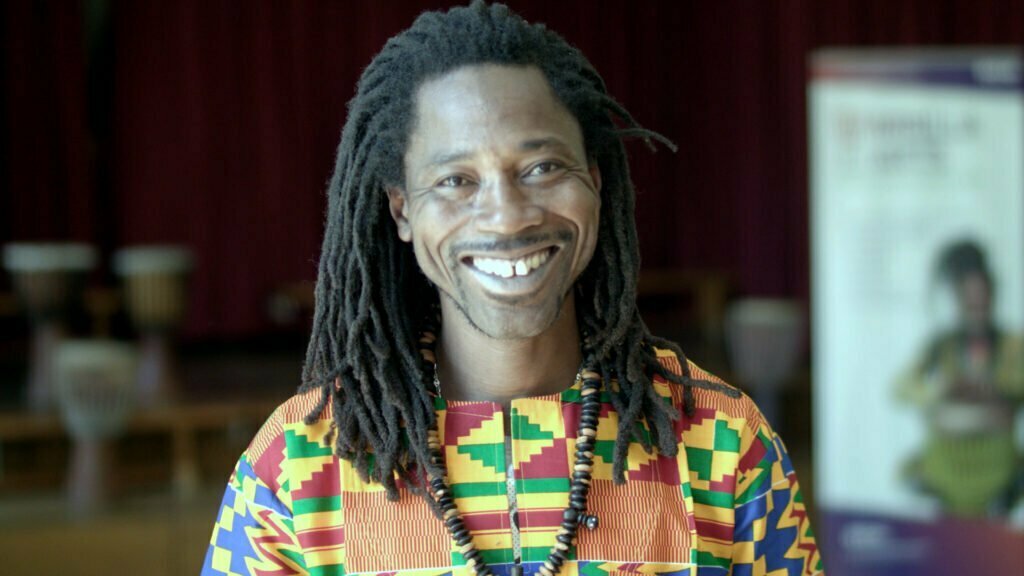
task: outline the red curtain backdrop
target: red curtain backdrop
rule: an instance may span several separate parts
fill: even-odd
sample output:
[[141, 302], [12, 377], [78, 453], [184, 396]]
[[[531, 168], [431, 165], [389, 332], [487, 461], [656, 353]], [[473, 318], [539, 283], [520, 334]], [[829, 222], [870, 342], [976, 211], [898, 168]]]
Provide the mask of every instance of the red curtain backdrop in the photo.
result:
[[[266, 330], [266, 298], [273, 288], [285, 282], [314, 279], [325, 207], [324, 193], [349, 98], [361, 70], [390, 36], [408, 26], [420, 11], [450, 2], [308, 1], [301, 2], [117, 1], [110, 4], [110, 112], [106, 126], [89, 128], [85, 113], [87, 56], [81, 32], [85, 3], [16, 0], [3, 5], [4, 167], [0, 241], [41, 237], [93, 239], [107, 249], [133, 243], [173, 242], [189, 245], [197, 255], [188, 333], [203, 337], [237, 337]], [[681, 147], [677, 154], [630, 146], [638, 191], [638, 219], [645, 267], [723, 270], [734, 274], [744, 294], [808, 296], [806, 65], [811, 50], [824, 46], [1020, 44], [1024, 39], [1024, 2], [971, 0], [726, 2], [521, 0], [508, 3], [529, 20], [545, 22], [583, 50], [606, 79], [610, 90], [643, 124], [668, 136]], [[98, 165], [108, 178], [93, 178]]]
[[0, 26], [0, 61], [3, 65], [0, 119], [0, 170], [0, 242], [11, 240], [67, 239], [90, 240], [96, 235], [94, 211], [93, 151], [87, 127], [85, 77], [86, 61], [82, 6], [78, 3], [9, 2], [3, 5]]

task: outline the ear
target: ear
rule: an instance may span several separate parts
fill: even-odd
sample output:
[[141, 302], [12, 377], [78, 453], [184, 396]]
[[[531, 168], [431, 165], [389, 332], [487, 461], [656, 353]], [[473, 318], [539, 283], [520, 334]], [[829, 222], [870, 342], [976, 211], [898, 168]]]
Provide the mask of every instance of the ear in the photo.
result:
[[391, 216], [396, 224], [399, 238], [405, 242], [410, 242], [412, 238], [412, 233], [407, 216], [407, 207], [405, 191], [397, 187], [388, 187], [386, 190], [388, 197], [389, 209]]
[[588, 169], [596, 190], [599, 196], [602, 189], [602, 182], [600, 170], [598, 163], [592, 158], [588, 163]]

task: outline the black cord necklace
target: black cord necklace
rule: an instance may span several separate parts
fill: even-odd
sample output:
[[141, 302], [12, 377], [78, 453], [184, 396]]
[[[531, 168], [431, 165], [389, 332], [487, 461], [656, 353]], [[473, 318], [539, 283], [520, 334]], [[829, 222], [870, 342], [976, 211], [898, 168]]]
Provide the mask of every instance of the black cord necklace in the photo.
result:
[[[600, 410], [600, 393], [602, 381], [600, 374], [591, 368], [585, 367], [580, 370], [582, 407], [575, 449], [575, 459], [569, 496], [569, 505], [563, 512], [562, 521], [556, 536], [556, 541], [539, 571], [542, 576], [556, 576], [566, 560], [569, 550], [574, 542], [579, 526], [594, 530], [598, 525], [598, 517], [586, 513], [587, 498], [590, 489], [594, 442], [596, 435]], [[494, 576], [491, 570], [474, 544], [470, 533], [459, 513], [447, 482], [447, 470], [436, 422], [427, 431], [428, 450], [431, 462], [440, 468], [441, 475], [428, 477], [430, 491], [442, 513], [442, 519], [458, 549], [477, 576]], [[434, 392], [434, 382], [436, 333], [428, 329], [420, 336], [421, 355], [426, 365], [424, 372], [428, 389]], [[512, 569], [512, 576], [522, 576], [522, 564], [515, 564]]]

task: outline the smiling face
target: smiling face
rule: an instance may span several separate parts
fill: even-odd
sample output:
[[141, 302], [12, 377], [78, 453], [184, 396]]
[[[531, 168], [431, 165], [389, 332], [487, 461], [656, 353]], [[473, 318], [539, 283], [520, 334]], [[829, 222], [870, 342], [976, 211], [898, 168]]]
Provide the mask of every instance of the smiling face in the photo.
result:
[[420, 269], [440, 291], [443, 313], [458, 309], [472, 326], [494, 339], [521, 339], [537, 336], [551, 326], [571, 301], [573, 283], [590, 262], [597, 241], [600, 204], [600, 176], [596, 166], [588, 163], [580, 128], [574, 117], [559, 103], [541, 72], [535, 68], [491, 65], [478, 65], [458, 69], [424, 83], [417, 92], [415, 124], [404, 159], [405, 189], [389, 189], [390, 208], [401, 240], [412, 243]]

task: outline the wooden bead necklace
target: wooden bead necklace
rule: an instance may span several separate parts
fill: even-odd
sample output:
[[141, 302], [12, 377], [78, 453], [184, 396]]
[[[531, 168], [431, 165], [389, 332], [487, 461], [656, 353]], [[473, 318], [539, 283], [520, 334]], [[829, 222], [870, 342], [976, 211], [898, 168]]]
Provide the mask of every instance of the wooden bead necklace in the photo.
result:
[[[600, 374], [593, 369], [585, 367], [577, 374], [577, 382], [582, 382], [580, 387], [582, 406], [575, 449], [575, 456], [568, 505], [563, 512], [561, 524], [556, 535], [556, 540], [547, 558], [538, 570], [542, 576], [556, 576], [568, 557], [569, 549], [575, 541], [579, 525], [593, 531], [598, 525], [598, 517], [585, 513], [593, 465], [593, 452], [601, 408], [600, 395], [602, 380]], [[446, 480], [447, 470], [436, 422], [427, 430], [427, 443], [431, 462], [440, 468], [441, 475], [428, 477], [430, 490], [442, 512], [442, 519], [458, 549], [477, 576], [494, 576], [473, 542], [470, 532], [460, 515]], [[419, 341], [425, 366], [425, 385], [439, 396], [440, 390], [436, 383], [435, 332], [428, 329], [421, 336]], [[522, 565], [517, 563], [512, 568], [512, 576], [522, 576]]]

